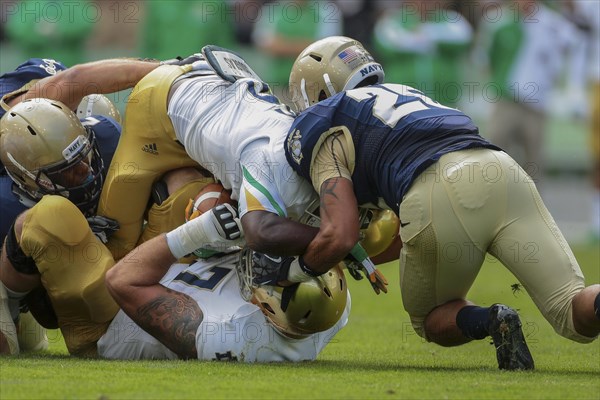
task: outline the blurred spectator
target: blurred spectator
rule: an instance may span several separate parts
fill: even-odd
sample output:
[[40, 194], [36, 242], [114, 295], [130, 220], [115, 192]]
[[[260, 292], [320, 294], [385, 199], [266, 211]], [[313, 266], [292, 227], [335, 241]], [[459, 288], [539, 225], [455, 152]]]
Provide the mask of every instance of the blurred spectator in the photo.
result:
[[225, 0], [194, 1], [180, 0], [154, 0], [144, 2], [144, 11], [142, 19], [141, 48], [141, 56], [159, 59], [169, 59], [178, 56], [184, 57], [200, 51], [204, 45], [211, 44], [229, 48], [235, 48], [233, 29], [234, 14]]
[[254, 26], [259, 17], [262, 6], [269, 0], [230, 0], [234, 13], [235, 17], [234, 32], [235, 38], [239, 44], [246, 45], [250, 45], [252, 42], [252, 33], [254, 29]]
[[463, 92], [462, 63], [468, 52], [472, 37], [472, 28], [463, 16], [452, 10], [445, 8], [445, 2], [424, 0], [398, 2], [381, 16], [376, 23], [374, 33], [374, 47], [386, 72], [386, 82], [402, 83], [416, 88], [422, 91], [428, 96], [445, 105], [456, 106]]
[[133, 56], [138, 54], [139, 27], [143, 18], [143, 0], [113, 0], [109, 1], [99, 0], [95, 1], [100, 10], [102, 17], [95, 24], [92, 37], [88, 42], [88, 47], [91, 59], [113, 58], [119, 56]]
[[66, 65], [73, 65], [85, 61], [85, 45], [92, 31], [93, 25], [102, 16], [96, 4], [87, 0], [44, 1], [36, 0], [22, 0], [7, 10], [6, 35], [12, 40], [16, 42], [23, 53], [23, 58], [46, 57], [50, 54], [53, 59], [59, 60]]
[[[560, 76], [566, 76], [570, 93], [583, 93], [584, 74], [580, 69], [582, 55], [581, 36], [573, 24], [561, 15], [539, 1], [525, 0], [503, 2], [498, 19], [482, 21], [480, 33], [485, 36], [480, 42], [487, 47], [488, 62], [492, 80], [490, 84], [497, 88], [498, 97], [489, 100], [494, 102], [489, 128], [490, 139], [513, 156], [538, 184], [542, 182], [545, 169], [544, 156], [544, 135], [551, 92], [559, 82]], [[582, 104], [574, 99], [564, 102], [564, 107], [575, 111]], [[564, 74], [568, 66], [568, 74]]]
[[566, 7], [567, 17], [573, 21], [583, 35], [586, 52], [585, 62], [591, 99], [588, 108], [590, 140], [589, 142], [592, 156], [592, 182], [594, 191], [591, 214], [592, 233], [591, 231], [592, 240], [596, 241], [600, 240], [600, 2], [594, 1], [579, 1], [571, 0], [563, 3]]
[[367, 49], [371, 49], [372, 34], [375, 22], [380, 11], [385, 8], [385, 0], [336, 0], [336, 4], [342, 13], [343, 27], [343, 35], [357, 40], [363, 44]]
[[330, 36], [341, 35], [343, 23], [341, 13], [335, 3], [327, 1], [293, 0], [285, 0], [265, 4], [262, 9], [253, 34], [254, 43], [268, 58], [268, 67], [264, 75], [272, 85], [275, 93], [285, 102], [289, 101], [287, 93], [287, 86], [292, 65], [296, 58], [303, 49], [316, 40]]

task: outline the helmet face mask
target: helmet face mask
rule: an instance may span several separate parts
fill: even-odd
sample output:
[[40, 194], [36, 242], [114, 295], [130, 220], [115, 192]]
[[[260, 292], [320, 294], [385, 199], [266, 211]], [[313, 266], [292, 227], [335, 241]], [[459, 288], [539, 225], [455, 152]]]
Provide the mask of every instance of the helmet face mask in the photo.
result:
[[27, 196], [22, 202], [38, 202], [45, 194], [60, 195], [69, 199], [86, 215], [92, 215], [95, 211], [103, 183], [104, 165], [92, 130], [88, 127], [84, 127], [72, 111], [68, 110], [62, 103], [45, 99], [34, 99], [20, 103], [7, 112], [0, 122], [0, 157], [8, 174], [18, 187], [17, 196]]
[[257, 286], [252, 283], [252, 249], [243, 249], [237, 271], [243, 297], [259, 307], [269, 322], [283, 335], [293, 338], [301, 338], [309, 335], [327, 330], [334, 326], [341, 317], [346, 306], [347, 298], [347, 287], [343, 271], [338, 265], [319, 277], [300, 283], [292, 297], [285, 311], [281, 308], [282, 293], [285, 288], [265, 285]]
[[335, 36], [326, 38], [313, 43], [304, 50], [295, 61], [290, 74], [289, 87], [291, 98], [299, 112], [319, 102], [340, 92], [369, 84], [383, 83], [384, 73], [382, 66], [375, 62], [373, 58], [360, 42], [343, 36]]

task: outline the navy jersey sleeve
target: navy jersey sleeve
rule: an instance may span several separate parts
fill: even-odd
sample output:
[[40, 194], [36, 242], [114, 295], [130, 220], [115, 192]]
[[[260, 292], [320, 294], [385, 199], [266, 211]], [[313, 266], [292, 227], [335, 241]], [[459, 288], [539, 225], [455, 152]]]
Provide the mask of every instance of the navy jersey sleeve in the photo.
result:
[[89, 127], [93, 130], [105, 168], [105, 175], [108, 170], [117, 146], [121, 132], [121, 126], [116, 121], [109, 117], [105, 116], [90, 116], [80, 120], [82, 124]]
[[[54, 75], [58, 72], [68, 68], [60, 62], [52, 59], [32, 58], [17, 67], [15, 70], [4, 74], [0, 76], [0, 96], [3, 96], [20, 88], [33, 80], [39, 80]], [[0, 116], [4, 114], [4, 110], [0, 110]]]

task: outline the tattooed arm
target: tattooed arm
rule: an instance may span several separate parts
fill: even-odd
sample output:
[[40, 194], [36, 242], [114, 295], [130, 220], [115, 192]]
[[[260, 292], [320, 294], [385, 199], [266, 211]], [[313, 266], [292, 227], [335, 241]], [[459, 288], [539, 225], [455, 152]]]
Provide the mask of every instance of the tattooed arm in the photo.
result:
[[199, 306], [193, 299], [185, 294], [168, 289], [159, 283], [162, 278], [175, 260], [169, 249], [164, 235], [160, 235], [141, 245], [128, 254], [106, 273], [106, 283], [108, 290], [125, 313], [136, 323], [183, 359], [197, 358], [197, 353], [195, 336], [198, 327], [202, 320], [203, 315]]

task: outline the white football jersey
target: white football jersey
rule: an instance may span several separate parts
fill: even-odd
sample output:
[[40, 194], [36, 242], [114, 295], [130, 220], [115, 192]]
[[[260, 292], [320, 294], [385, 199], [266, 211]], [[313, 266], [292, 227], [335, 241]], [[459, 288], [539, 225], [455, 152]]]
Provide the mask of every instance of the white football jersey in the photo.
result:
[[[337, 323], [329, 330], [300, 339], [291, 339], [279, 333], [263, 314], [258, 307], [244, 300], [240, 294], [240, 286], [235, 270], [235, 265], [239, 260], [239, 253], [220, 258], [199, 261], [191, 265], [183, 264], [174, 264], [163, 278], [160, 283], [171, 289], [187, 294], [198, 303], [203, 313], [203, 319], [195, 335], [199, 360], [234, 360], [244, 362], [266, 362], [314, 360], [320, 352], [339, 330], [346, 325], [350, 308], [350, 297], [349, 292], [346, 309]], [[106, 332], [98, 342], [98, 352], [101, 357], [113, 359], [178, 359], [177, 355], [171, 351], [133, 322], [123, 311], [119, 311]]]
[[285, 157], [283, 144], [295, 115], [266, 90], [262, 82], [250, 79], [241, 79], [232, 84], [213, 74], [202, 76], [194, 76], [183, 80], [172, 96], [168, 106], [168, 114], [173, 124], [178, 140], [183, 144], [191, 158], [213, 174], [226, 188], [232, 190], [232, 199], [239, 200], [240, 216], [251, 210], [262, 209], [296, 219], [317, 196], [307, 182], [299, 177], [288, 164]]

